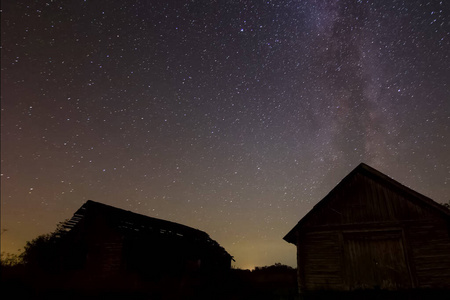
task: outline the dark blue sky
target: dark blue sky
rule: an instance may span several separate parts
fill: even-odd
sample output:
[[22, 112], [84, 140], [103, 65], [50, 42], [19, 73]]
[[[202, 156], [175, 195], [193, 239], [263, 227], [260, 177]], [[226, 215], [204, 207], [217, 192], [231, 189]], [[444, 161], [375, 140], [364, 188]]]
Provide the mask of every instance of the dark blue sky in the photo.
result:
[[57, 223], [68, 218], [88, 199], [151, 216], [181, 223], [207, 232], [235, 257], [237, 267], [247, 268], [279, 262], [295, 266], [295, 247], [282, 240], [283, 236], [354, 167], [364, 162], [413, 189], [439, 202], [450, 201], [450, 4], [446, 1], [310, 1], [169, 1], [32, 1], [2, 2], [2, 65], [1, 176], [2, 218], [2, 251], [14, 252], [37, 235], [54, 230]]

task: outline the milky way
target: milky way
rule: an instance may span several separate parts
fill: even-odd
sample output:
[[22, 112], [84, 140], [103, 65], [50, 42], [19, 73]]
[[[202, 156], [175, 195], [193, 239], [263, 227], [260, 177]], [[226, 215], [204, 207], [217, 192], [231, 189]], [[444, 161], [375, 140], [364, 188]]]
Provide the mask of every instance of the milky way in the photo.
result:
[[181, 223], [205, 231], [235, 257], [237, 267], [248, 268], [281, 262], [295, 266], [295, 247], [282, 240], [283, 236], [354, 167], [364, 162], [411, 188], [441, 203], [450, 201], [450, 4], [446, 1], [308, 1], [90, 1], [2, 2], [2, 63], [1, 160], [2, 234], [2, 251], [15, 252], [37, 235], [50, 232], [89, 199], [146, 215]]

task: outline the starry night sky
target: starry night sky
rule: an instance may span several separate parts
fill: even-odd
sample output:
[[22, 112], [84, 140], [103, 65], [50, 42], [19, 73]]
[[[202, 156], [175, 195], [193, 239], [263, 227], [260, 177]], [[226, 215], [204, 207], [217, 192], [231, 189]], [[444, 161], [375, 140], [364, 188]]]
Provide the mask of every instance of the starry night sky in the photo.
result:
[[37, 235], [53, 231], [58, 223], [67, 219], [88, 199], [150, 216], [180, 223], [205, 231], [236, 258], [235, 267], [249, 268], [280, 263], [296, 266], [296, 249], [281, 238], [346, 175], [362, 161], [407, 186], [441, 203], [450, 201], [450, 1], [314, 1], [51, 1], [44, 1], [2, 1], [1, 28], [1, 201], [2, 251], [14, 253]]

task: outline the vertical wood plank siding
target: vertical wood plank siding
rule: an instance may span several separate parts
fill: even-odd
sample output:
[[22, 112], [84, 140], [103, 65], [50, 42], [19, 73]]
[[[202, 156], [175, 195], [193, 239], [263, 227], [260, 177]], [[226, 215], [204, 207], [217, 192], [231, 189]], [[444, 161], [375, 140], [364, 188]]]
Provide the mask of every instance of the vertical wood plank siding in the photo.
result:
[[337, 231], [331, 231], [327, 232], [306, 233], [302, 238], [302, 242], [300, 245], [300, 254], [302, 257], [302, 262], [299, 268], [306, 276], [302, 274], [304, 278], [303, 284], [306, 290], [333, 289], [338, 289], [343, 287], [343, 275], [341, 265], [342, 265], [341, 256], [342, 252], [340, 246], [339, 235]]
[[[291, 232], [295, 232], [298, 261], [299, 291], [333, 290], [351, 290], [361, 288], [401, 289], [414, 288], [450, 289], [450, 215], [431, 200], [405, 187], [368, 166], [362, 166], [345, 178], [320, 202], [313, 209]], [[292, 242], [293, 238], [290, 232], [285, 240]]]
[[432, 222], [419, 222], [411, 224], [408, 232], [410, 245], [412, 252], [412, 258], [419, 286], [425, 288], [450, 288], [450, 239], [448, 230], [445, 223], [439, 220]]
[[310, 227], [317, 226], [324, 226], [342, 224], [360, 224], [378, 222], [396, 221], [405, 220], [424, 220], [436, 217], [429, 208], [418, 205], [411, 201], [407, 200], [405, 196], [384, 186], [376, 181], [367, 177], [357, 174], [348, 185], [337, 190], [333, 195], [329, 202], [312, 216], [305, 225]]

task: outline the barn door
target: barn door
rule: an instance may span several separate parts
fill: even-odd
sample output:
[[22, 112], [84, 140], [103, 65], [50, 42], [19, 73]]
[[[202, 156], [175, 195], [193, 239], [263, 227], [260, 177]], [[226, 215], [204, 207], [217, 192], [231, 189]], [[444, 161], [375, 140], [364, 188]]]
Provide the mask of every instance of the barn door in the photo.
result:
[[411, 288], [411, 279], [403, 246], [401, 231], [380, 231], [358, 232], [345, 233], [344, 238], [345, 260], [347, 272], [347, 283], [350, 290], [363, 289], [380, 289], [393, 290]]

